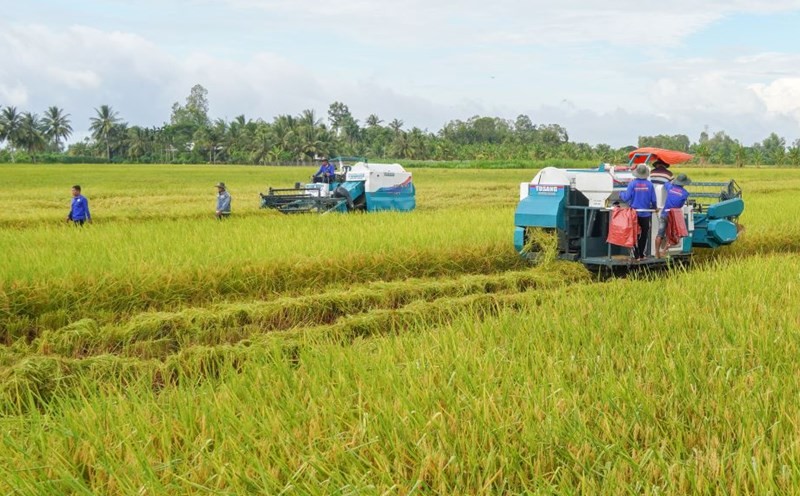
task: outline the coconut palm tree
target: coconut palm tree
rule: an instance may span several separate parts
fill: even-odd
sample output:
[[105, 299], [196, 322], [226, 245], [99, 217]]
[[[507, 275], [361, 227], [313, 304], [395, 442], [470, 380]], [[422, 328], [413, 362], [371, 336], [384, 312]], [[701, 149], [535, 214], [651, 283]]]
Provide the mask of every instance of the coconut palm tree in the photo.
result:
[[17, 111], [16, 107], [6, 106], [0, 114], [0, 141], [7, 141], [11, 153], [12, 163], [15, 159], [14, 151], [18, 145], [19, 134], [21, 125], [21, 116]]
[[300, 126], [306, 126], [314, 128], [322, 126], [322, 121], [316, 117], [315, 111], [312, 109], [306, 109], [301, 112], [297, 119], [297, 124]]
[[127, 135], [126, 137], [128, 157], [134, 161], [138, 161], [149, 152], [152, 141], [152, 135], [150, 130], [137, 126], [133, 126], [127, 130]]
[[208, 153], [208, 161], [215, 165], [218, 153], [225, 149], [223, 143], [228, 127], [227, 123], [222, 119], [218, 119], [211, 125], [205, 125], [198, 128], [194, 133], [193, 138], [195, 145], [200, 149]]
[[25, 149], [35, 162], [35, 153], [44, 149], [46, 140], [42, 131], [38, 115], [28, 112], [21, 114], [19, 130], [17, 140], [17, 144]]
[[295, 118], [290, 115], [280, 115], [275, 118], [271, 128], [276, 139], [276, 144], [282, 151], [281, 155], [287, 159], [294, 160], [302, 153], [298, 145], [297, 132], [297, 123]]
[[388, 125], [393, 131], [395, 135], [399, 134], [404, 124], [404, 122], [403, 121], [398, 119], [393, 119]]
[[262, 122], [256, 124], [251, 146], [250, 161], [257, 164], [263, 164], [269, 161], [278, 161], [280, 154], [280, 149], [276, 143], [276, 139], [269, 124]]
[[69, 118], [69, 114], [65, 114], [64, 111], [56, 106], [51, 106], [46, 111], [41, 121], [43, 128], [44, 135], [50, 142], [54, 143], [56, 151], [61, 151], [61, 139], [65, 140], [71, 135], [73, 130]]
[[105, 142], [107, 151], [107, 160], [111, 162], [111, 153], [110, 136], [115, 127], [121, 120], [116, 112], [108, 105], [102, 105], [99, 109], [95, 108], [97, 116], [90, 119], [90, 128], [93, 138], [99, 141], [101, 140]]
[[371, 128], [373, 127], [377, 127], [384, 121], [382, 120], [381, 120], [377, 114], [370, 114], [367, 118], [365, 122], [367, 126]]

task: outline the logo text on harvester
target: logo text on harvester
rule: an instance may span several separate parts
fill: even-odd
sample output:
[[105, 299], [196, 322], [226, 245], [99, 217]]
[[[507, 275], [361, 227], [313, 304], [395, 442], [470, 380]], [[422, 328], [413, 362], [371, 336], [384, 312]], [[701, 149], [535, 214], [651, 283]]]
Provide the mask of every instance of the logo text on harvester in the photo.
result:
[[547, 195], [555, 195], [559, 188], [558, 186], [537, 185], [536, 188], [537, 193]]

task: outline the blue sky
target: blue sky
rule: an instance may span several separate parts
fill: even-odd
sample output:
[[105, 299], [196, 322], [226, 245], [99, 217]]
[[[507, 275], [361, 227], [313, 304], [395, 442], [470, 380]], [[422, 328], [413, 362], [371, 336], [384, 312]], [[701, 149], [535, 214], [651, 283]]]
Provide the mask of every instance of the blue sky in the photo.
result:
[[536, 123], [560, 123], [567, 128], [572, 140], [621, 146], [634, 143], [640, 134], [687, 134], [695, 141], [701, 131], [724, 131], [748, 145], [776, 131], [790, 143], [800, 138], [800, 37], [794, 33], [800, 22], [800, 0], [774, 0], [768, 3], [745, 0], [712, 1], [562, 0], [558, 1], [472, 0], [186, 0], [160, 1], [95, 0], [0, 2], [0, 103], [39, 113], [56, 104], [71, 114], [77, 138], [83, 136], [94, 107], [108, 103], [130, 124], [158, 125], [168, 120], [172, 102], [182, 101], [197, 82], [208, 88], [212, 117], [232, 118], [238, 114], [270, 120], [276, 115], [311, 108], [324, 117], [331, 101], [344, 101], [359, 120], [374, 112], [386, 121], [399, 117], [406, 125], [436, 131], [449, 120], [487, 114], [511, 119], [525, 113]]

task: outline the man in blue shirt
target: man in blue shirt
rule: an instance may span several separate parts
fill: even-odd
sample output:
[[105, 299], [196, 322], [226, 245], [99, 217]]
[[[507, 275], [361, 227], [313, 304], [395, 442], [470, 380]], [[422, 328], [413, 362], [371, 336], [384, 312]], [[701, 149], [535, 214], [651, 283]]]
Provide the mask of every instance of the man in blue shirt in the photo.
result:
[[314, 182], [319, 182], [328, 183], [332, 182], [335, 174], [335, 166], [329, 163], [327, 159], [323, 159], [322, 164], [317, 172], [313, 175]]
[[231, 195], [227, 191], [226, 185], [222, 182], [221, 182], [216, 185], [218, 192], [216, 211], [216, 219], [221, 220], [229, 217], [231, 212]]
[[83, 226], [85, 222], [91, 223], [91, 217], [89, 209], [88, 200], [81, 193], [81, 185], [74, 185], [72, 188], [72, 194], [73, 198], [71, 204], [70, 212], [66, 218], [67, 222], [73, 222], [74, 225], [79, 226]]
[[657, 200], [654, 186], [648, 179], [650, 171], [646, 164], [639, 164], [632, 173], [634, 178], [629, 184], [626, 190], [620, 194], [620, 198], [637, 211], [637, 218], [640, 229], [639, 236], [636, 244], [633, 249], [634, 253], [634, 257], [637, 261], [644, 259], [648, 241], [650, 237], [650, 230], [652, 213], [651, 210], [657, 209]]
[[684, 206], [689, 194], [683, 186], [691, 184], [691, 180], [684, 174], [679, 174], [672, 182], [665, 185], [666, 197], [664, 207], [659, 217], [659, 227], [656, 242], [656, 256], [660, 258], [663, 251], [667, 248], [666, 243], [667, 237], [666, 233], [668, 225], [668, 217], [670, 209], [680, 209]]

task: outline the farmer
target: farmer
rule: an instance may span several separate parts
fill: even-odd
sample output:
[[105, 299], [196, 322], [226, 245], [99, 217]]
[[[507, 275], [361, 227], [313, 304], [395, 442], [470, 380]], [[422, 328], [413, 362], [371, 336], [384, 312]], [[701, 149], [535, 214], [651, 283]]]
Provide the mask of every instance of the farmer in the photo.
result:
[[652, 163], [653, 169], [651, 170], [650, 177], [651, 182], [655, 184], [665, 184], [671, 181], [673, 177], [673, 173], [669, 169], [669, 164], [658, 158]]
[[657, 202], [654, 185], [648, 179], [650, 171], [646, 164], [639, 164], [633, 172], [634, 178], [629, 184], [626, 190], [620, 194], [620, 198], [637, 211], [637, 218], [640, 229], [637, 241], [633, 248], [634, 254], [634, 258], [638, 261], [644, 259], [648, 241], [649, 239], [652, 213], [651, 210], [657, 209]]
[[72, 188], [72, 199], [70, 211], [66, 218], [66, 222], [73, 222], [73, 225], [79, 226], [83, 226], [85, 222], [92, 222], [87, 198], [81, 194], [81, 185], [74, 185]]
[[680, 209], [684, 206], [689, 194], [684, 186], [691, 184], [691, 180], [684, 174], [679, 174], [672, 182], [665, 185], [665, 190], [667, 193], [664, 207], [659, 217], [659, 227], [656, 242], [656, 257], [661, 258], [663, 252], [667, 247], [667, 235], [669, 211], [673, 209]]
[[322, 163], [318, 171], [314, 174], [313, 179], [315, 183], [321, 182], [326, 183], [332, 182], [335, 174], [335, 169], [334, 165], [329, 163], [327, 159], [323, 159]]
[[229, 217], [231, 212], [231, 196], [228, 192], [226, 186], [222, 181], [216, 185], [218, 191], [216, 211], [216, 219], [221, 220]]

